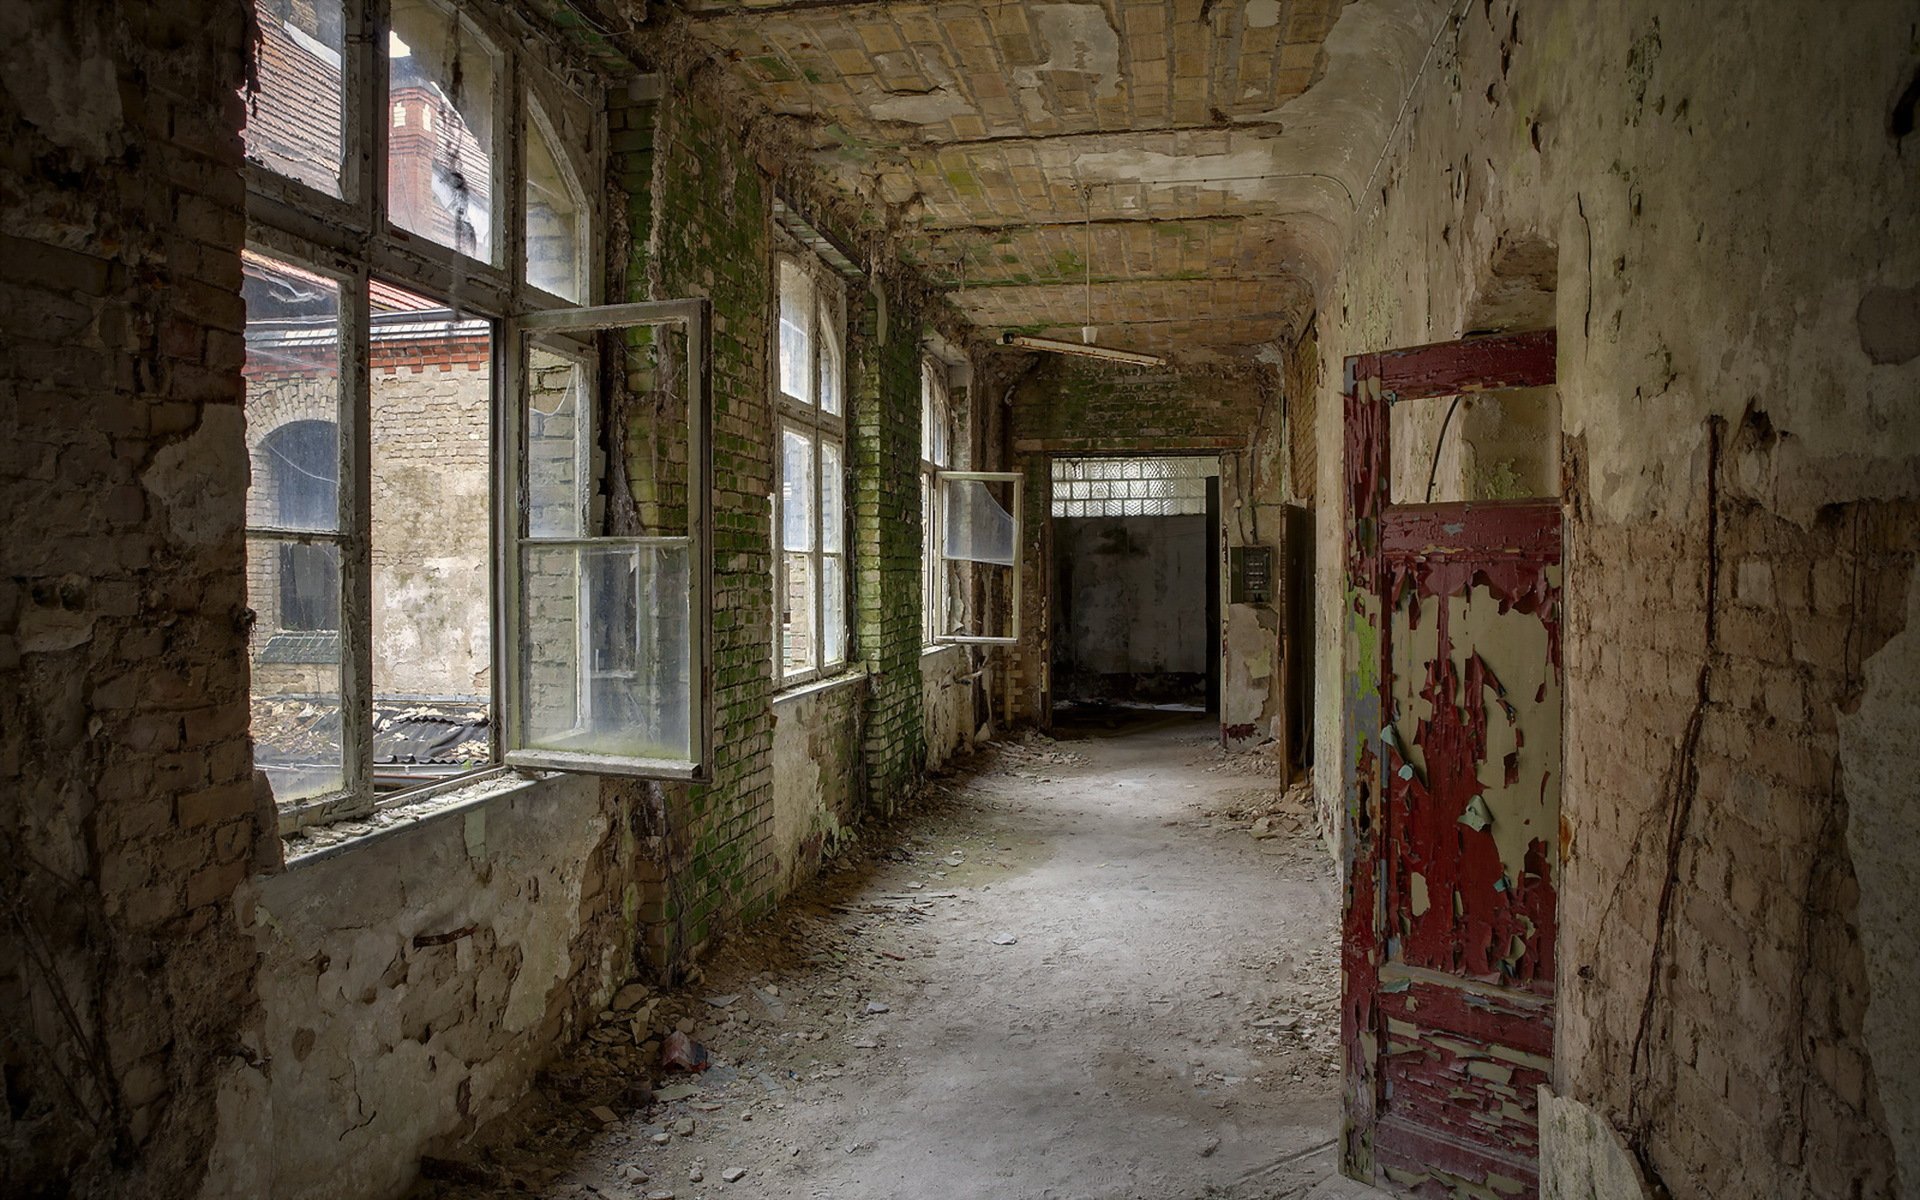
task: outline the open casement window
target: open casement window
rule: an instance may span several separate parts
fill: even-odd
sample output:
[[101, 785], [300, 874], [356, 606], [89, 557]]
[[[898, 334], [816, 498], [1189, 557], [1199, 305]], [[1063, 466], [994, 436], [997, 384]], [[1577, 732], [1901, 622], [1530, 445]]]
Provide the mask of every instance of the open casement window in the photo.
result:
[[937, 559], [932, 570], [942, 622], [934, 640], [940, 644], [1016, 644], [1019, 638], [1020, 591], [1019, 548], [1021, 544], [1023, 476], [1017, 473], [938, 471], [934, 476], [932, 536], [937, 539]]
[[[510, 406], [505, 436], [516, 503], [503, 514], [502, 594], [514, 643], [506, 657], [507, 693], [502, 712], [507, 764], [690, 781], [704, 778], [712, 724], [706, 631], [710, 623], [709, 309], [705, 299], [543, 311], [523, 317], [513, 325], [517, 404]], [[599, 422], [621, 420], [621, 436], [603, 441], [626, 448], [625, 462], [601, 463]], [[620, 365], [610, 376], [599, 367], [608, 360]]]
[[922, 359], [922, 407], [920, 480], [923, 550], [922, 574], [923, 640], [927, 646], [941, 645], [943, 632], [948, 629], [948, 574], [942, 560], [937, 517], [938, 475], [954, 465], [952, 454], [956, 442], [953, 409], [948, 387], [946, 364], [929, 354]]

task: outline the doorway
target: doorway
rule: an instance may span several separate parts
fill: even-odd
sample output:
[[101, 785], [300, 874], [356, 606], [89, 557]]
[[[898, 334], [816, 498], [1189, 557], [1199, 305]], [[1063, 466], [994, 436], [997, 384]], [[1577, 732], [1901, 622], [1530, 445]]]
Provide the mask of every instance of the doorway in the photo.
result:
[[1218, 713], [1220, 685], [1219, 459], [1207, 456], [1059, 458], [1052, 461], [1052, 591], [1050, 645], [1056, 722], [1112, 721], [1156, 713]]

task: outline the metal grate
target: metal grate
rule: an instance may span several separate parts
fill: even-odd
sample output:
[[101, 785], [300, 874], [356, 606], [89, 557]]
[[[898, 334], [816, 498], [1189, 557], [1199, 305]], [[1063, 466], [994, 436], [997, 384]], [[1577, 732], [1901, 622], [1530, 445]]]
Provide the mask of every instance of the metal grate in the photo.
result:
[[1099, 458], [1055, 459], [1052, 463], [1052, 516], [1061, 517], [1175, 516], [1205, 514], [1208, 479], [1218, 474], [1217, 459], [1195, 456], [1163, 458]]

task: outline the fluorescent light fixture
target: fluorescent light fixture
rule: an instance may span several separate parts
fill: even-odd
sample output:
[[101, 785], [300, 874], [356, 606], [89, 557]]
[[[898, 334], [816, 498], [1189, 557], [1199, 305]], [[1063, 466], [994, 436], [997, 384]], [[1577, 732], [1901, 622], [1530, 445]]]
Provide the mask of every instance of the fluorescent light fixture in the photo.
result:
[[1000, 343], [1006, 346], [1086, 357], [1135, 365], [1157, 367], [1165, 365], [1166, 360], [1160, 356], [1056, 339], [1013, 334], [1009, 332], [1001, 336]]

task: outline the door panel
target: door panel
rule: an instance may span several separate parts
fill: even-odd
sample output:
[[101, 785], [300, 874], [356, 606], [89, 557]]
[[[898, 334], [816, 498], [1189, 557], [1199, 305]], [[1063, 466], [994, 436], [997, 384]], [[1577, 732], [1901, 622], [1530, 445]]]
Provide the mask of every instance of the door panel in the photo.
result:
[[[1364, 665], [1349, 693], [1349, 860], [1342, 1034], [1348, 1041], [1346, 1172], [1406, 1195], [1532, 1197], [1537, 1191], [1536, 1088], [1551, 1080], [1561, 758], [1561, 518], [1558, 500], [1389, 506], [1386, 406], [1394, 400], [1391, 355], [1349, 362], [1349, 654]], [[1464, 361], [1501, 387], [1516, 379], [1539, 383], [1540, 335], [1520, 335], [1527, 359], [1515, 367], [1485, 338]], [[1443, 374], [1448, 347], [1420, 348], [1419, 396], [1472, 389], [1478, 376]]]

